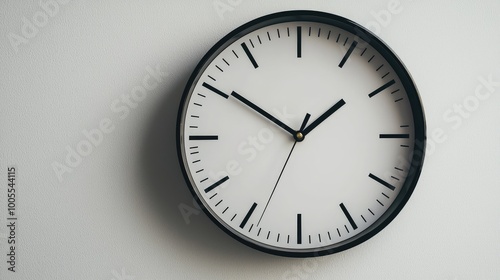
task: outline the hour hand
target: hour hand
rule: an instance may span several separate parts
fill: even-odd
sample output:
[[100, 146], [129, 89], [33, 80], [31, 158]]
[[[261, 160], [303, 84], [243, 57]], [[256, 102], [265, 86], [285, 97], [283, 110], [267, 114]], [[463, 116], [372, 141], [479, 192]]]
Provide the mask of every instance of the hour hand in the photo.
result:
[[329, 109], [324, 113], [317, 119], [303, 130], [302, 133], [304, 136], [306, 135], [330, 116], [336, 111], [346, 104], [344, 100], [342, 99], [336, 103]]
[[260, 114], [266, 118], [282, 128], [286, 131], [293, 135], [295, 135], [296, 132], [291, 128], [284, 123], [279, 120], [256, 105], [247, 99], [240, 95], [234, 91], [231, 94], [231, 95]]

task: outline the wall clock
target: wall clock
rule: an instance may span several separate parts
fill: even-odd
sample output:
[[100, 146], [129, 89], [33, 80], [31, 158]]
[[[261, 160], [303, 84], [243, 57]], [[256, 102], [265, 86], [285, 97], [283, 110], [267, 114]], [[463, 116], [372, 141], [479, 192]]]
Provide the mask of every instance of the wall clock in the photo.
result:
[[262, 251], [282, 256], [301, 257], [317, 256], [339, 252], [364, 242], [389, 224], [404, 206], [414, 189], [421, 171], [425, 146], [425, 121], [417, 90], [409, 74], [397, 56], [377, 37], [356, 23], [335, 15], [312, 11], [287, 11], [258, 18], [234, 30], [217, 43], [201, 60], [188, 82], [181, 101], [178, 117], [177, 134], [178, 154], [183, 173], [190, 190], [207, 215], [224, 231], [241, 242]]

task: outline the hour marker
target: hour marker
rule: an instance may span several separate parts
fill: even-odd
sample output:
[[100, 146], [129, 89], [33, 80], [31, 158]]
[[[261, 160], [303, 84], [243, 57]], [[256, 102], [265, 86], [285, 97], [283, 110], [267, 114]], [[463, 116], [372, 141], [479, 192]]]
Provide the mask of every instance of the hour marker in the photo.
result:
[[395, 83], [395, 82], [396, 81], [392, 80], [390, 81], [378, 88], [368, 95], [370, 98], [374, 96], [382, 91], [386, 89]]
[[257, 205], [257, 203], [253, 203], [253, 204], [245, 216], [240, 225], [240, 228], [244, 228], [244, 227], [248, 221], [255, 209]]
[[229, 178], [230, 177], [226, 176], [205, 189], [205, 193], [207, 193], [220, 185], [229, 179]]
[[409, 138], [409, 134], [380, 134], [379, 137], [382, 138]]
[[192, 136], [189, 136], [189, 140], [218, 140], [218, 136], [216, 135], [196, 135]]
[[253, 56], [250, 52], [246, 44], [247, 43], [242, 43], [241, 45], [244, 51], [250, 60], [252, 64], [255, 67], [253, 68], [258, 68], [258, 65]]
[[297, 244], [301, 244], [302, 242], [302, 238], [301, 221], [301, 214], [297, 214]]
[[374, 175], [371, 173], [370, 172], [369, 177], [381, 184], [393, 191], [395, 190], [395, 187], [387, 182]]
[[353, 41], [351, 45], [338, 66], [341, 68], [342, 68], [345, 63], [355, 48], [357, 44], [357, 41]]
[[228, 95], [226, 94], [214, 87], [209, 84], [205, 83], [203, 83], [202, 86], [221, 96], [227, 99], [228, 97]]
[[301, 35], [302, 31], [301, 26], [297, 26], [297, 57], [300, 58], [301, 56]]
[[355, 231], [357, 228], [357, 226], [355, 222], [354, 221], [346, 208], [342, 202], [340, 205], [339, 205], [344, 214]]

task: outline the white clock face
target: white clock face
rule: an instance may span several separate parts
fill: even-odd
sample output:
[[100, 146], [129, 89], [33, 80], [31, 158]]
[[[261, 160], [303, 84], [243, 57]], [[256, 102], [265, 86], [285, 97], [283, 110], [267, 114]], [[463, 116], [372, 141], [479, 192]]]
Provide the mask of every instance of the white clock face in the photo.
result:
[[[394, 217], [410, 195], [418, 176], [412, 166], [413, 157], [423, 126], [420, 104], [415, 108], [416, 90], [408, 93], [407, 76], [401, 78], [401, 68], [394, 69], [394, 61], [376, 49], [373, 41], [368, 42], [342, 27], [316, 21], [287, 21], [253, 27], [218, 46], [200, 67], [186, 90], [179, 118], [179, 145], [181, 160], [190, 187], [209, 215], [221, 226], [244, 243], [268, 252], [292, 256], [307, 256], [315, 252], [333, 252], [350, 247], [348, 242], [359, 243], [364, 235], [374, 234]], [[419, 119], [415, 121], [415, 110], [419, 112]]]

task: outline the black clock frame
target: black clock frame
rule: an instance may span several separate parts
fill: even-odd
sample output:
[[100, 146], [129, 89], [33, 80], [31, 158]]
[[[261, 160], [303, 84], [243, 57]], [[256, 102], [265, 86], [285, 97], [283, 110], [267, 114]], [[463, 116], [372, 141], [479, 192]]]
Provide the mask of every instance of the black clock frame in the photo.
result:
[[[360, 244], [374, 236], [391, 222], [403, 208], [413, 192], [422, 170], [426, 143], [426, 128], [424, 114], [417, 89], [410, 75], [403, 64], [390, 48], [374, 34], [351, 20], [335, 15], [322, 12], [306, 10], [295, 10], [270, 14], [251, 21], [235, 29], [216, 43], [199, 62], [188, 81], [182, 96], [177, 119], [176, 138], [178, 159], [186, 182], [193, 196], [209, 218], [224, 231], [235, 239], [252, 248], [275, 255], [290, 257], [315, 257], [340, 252]], [[194, 189], [187, 172], [181, 146], [183, 141], [181, 129], [183, 129], [182, 121], [187, 107], [188, 98], [206, 68], [217, 55], [234, 42], [249, 33], [266, 26], [280, 23], [293, 21], [316, 22], [338, 27], [354, 34], [368, 43], [384, 57], [397, 74], [406, 91], [412, 110], [415, 129], [415, 145], [408, 175], [396, 199], [380, 218], [376, 222], [360, 233], [344, 241], [331, 245], [314, 249], [302, 249], [286, 250], [277, 248], [273, 249], [268, 246], [261, 246], [242, 237], [226, 227], [208, 211]]]

